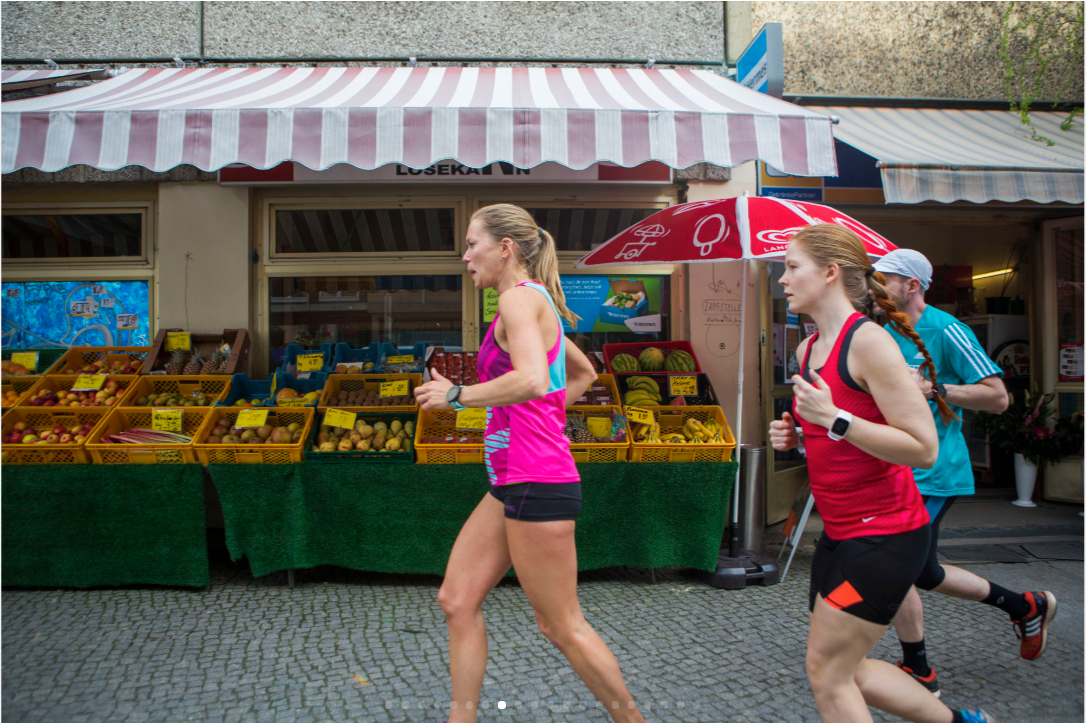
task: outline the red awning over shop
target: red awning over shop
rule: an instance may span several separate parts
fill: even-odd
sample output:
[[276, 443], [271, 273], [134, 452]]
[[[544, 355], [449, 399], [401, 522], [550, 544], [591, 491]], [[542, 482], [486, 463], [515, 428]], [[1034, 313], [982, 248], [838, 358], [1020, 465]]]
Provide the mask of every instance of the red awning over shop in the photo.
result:
[[578, 170], [604, 160], [629, 168], [653, 159], [680, 169], [703, 161], [728, 168], [756, 158], [792, 175], [836, 176], [830, 118], [746, 88], [717, 74], [698, 70], [438, 67], [430, 68], [317, 68], [138, 69], [91, 86], [57, 94], [2, 103], [2, 173], [28, 167], [51, 172], [79, 163], [109, 171], [135, 164], [159, 172], [187, 163], [209, 172], [235, 162], [265, 170], [290, 160], [318, 170], [342, 163], [369, 170], [397, 162], [419, 169], [447, 159], [478, 168], [501, 160], [526, 169], [550, 160]]

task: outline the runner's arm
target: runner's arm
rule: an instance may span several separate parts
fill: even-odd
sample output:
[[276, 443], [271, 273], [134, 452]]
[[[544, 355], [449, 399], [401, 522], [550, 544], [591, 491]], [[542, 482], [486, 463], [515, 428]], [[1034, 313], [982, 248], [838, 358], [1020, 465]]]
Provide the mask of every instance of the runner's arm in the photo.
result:
[[963, 408], [972, 410], [996, 412], [1004, 412], [1009, 404], [1008, 394], [1002, 381], [997, 375], [992, 375], [972, 384], [958, 385], [948, 384], [944, 385], [946, 392], [945, 400], [950, 404]]

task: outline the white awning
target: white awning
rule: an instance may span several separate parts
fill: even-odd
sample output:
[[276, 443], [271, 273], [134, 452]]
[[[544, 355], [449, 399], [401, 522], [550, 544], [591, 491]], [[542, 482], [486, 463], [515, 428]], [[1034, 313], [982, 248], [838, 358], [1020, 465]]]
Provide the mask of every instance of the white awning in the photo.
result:
[[138, 69], [91, 86], [49, 96], [2, 103], [2, 173], [28, 167], [51, 172], [79, 163], [109, 171], [135, 164], [160, 172], [185, 163], [210, 172], [236, 162], [264, 170], [290, 160], [316, 170], [343, 163], [369, 170], [398, 162], [419, 169], [449, 159], [476, 169], [500, 161], [525, 169], [552, 161], [577, 170], [605, 160], [627, 168], [655, 160], [679, 169], [703, 162], [730, 168], [757, 158], [789, 174], [830, 177], [837, 174], [830, 119], [805, 108], [753, 91], [712, 72], [697, 70], [557, 68], [400, 67], [334, 68], [288, 68]]
[[857, 107], [808, 107], [820, 113], [840, 117], [840, 124], [834, 128], [836, 138], [878, 159], [887, 203], [914, 203], [931, 200], [947, 203], [962, 200], [979, 203], [997, 200], [1011, 202], [1028, 200], [1040, 203], [1062, 202], [1082, 205], [1084, 196], [1084, 135], [1082, 119], [1078, 117], [1069, 132], [1058, 127], [1067, 114], [1048, 112], [1030, 112], [1030, 118], [1041, 134], [1054, 141], [1053, 147], [1031, 139], [1030, 130], [1021, 124], [1017, 114], [1007, 111]]
[[83, 69], [79, 70], [6, 70], [0, 71], [0, 89], [7, 92], [54, 84], [65, 81], [85, 80], [105, 73], [104, 69]]

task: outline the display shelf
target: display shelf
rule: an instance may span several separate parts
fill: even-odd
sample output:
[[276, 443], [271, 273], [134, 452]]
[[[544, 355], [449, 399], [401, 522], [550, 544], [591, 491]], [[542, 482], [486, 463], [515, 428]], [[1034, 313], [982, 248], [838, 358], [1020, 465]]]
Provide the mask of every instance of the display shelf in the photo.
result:
[[[414, 463], [414, 437], [409, 435], [410, 444], [407, 448], [396, 451], [379, 450], [359, 451], [314, 451], [310, 448], [315, 444], [323, 424], [324, 411], [320, 411], [314, 424], [305, 448], [305, 458], [306, 462], [329, 463], [363, 463], [379, 462]], [[417, 413], [371, 412], [372, 408], [335, 408], [350, 412], [355, 412], [358, 416], [356, 421], [364, 421], [369, 424], [382, 421], [389, 425], [394, 420], [398, 420], [402, 423], [412, 422], [416, 435], [418, 430]]]
[[[622, 402], [615, 376], [611, 374], [599, 374], [596, 381], [591, 384], [594, 386], [602, 386], [607, 388], [612, 400], [611, 404], [622, 406]], [[599, 406], [590, 401], [585, 404], [575, 404], [570, 406], [570, 409], [575, 409], [580, 410], [589, 407]]]
[[[422, 384], [422, 373], [406, 373], [404, 374], [347, 375], [332, 374], [328, 376], [318, 406], [322, 413], [331, 407], [342, 409], [350, 408], [370, 412], [393, 412], [417, 414], [419, 407], [413, 395], [414, 389]], [[347, 405], [331, 402], [332, 398], [340, 391], [355, 391], [360, 390], [379, 391], [381, 383], [405, 379], [409, 382], [409, 404], [378, 406]]]
[[392, 372], [422, 372], [425, 364], [425, 355], [428, 346], [434, 346], [427, 342], [418, 342], [410, 347], [397, 347], [394, 343], [381, 343], [377, 368], [378, 373], [390, 372], [386, 368], [388, 357], [411, 355], [414, 359], [413, 366], [409, 368], [392, 370]]
[[[331, 371], [338, 374], [352, 374], [337, 371], [340, 365], [363, 365], [362, 373], [370, 373], [375, 370], [380, 357], [380, 343], [375, 342], [364, 348], [354, 348], [345, 343], [339, 343], [335, 345], [333, 362], [331, 366]], [[371, 365], [368, 370], [364, 369], [365, 364]]]
[[676, 341], [670, 341], [635, 343], [609, 343], [603, 345], [603, 351], [606, 368], [609, 373], [620, 375], [627, 374], [641, 374], [646, 371], [616, 372], [611, 365], [614, 357], [620, 354], [629, 354], [636, 358], [646, 349], [653, 347], [660, 349], [666, 358], [671, 351], [681, 351], [689, 353], [694, 362], [695, 369], [690, 371], [673, 371], [661, 369], [652, 372], [675, 374], [689, 374], [702, 372], [692, 346], [689, 341], [680, 340]]
[[[248, 369], [251, 337], [245, 328], [239, 329], [224, 329], [221, 334], [190, 333], [191, 349], [199, 350], [205, 359], [224, 345], [229, 345], [230, 353], [225, 370], [221, 372], [208, 373], [222, 376], [246, 372]], [[187, 331], [177, 328], [159, 330], [151, 346], [148, 356], [140, 374], [148, 375], [155, 371], [164, 370], [172, 353], [165, 351], [165, 339], [166, 333], [182, 332]]]
[[[101, 442], [102, 437], [119, 433], [132, 428], [152, 428], [152, 408], [116, 408], [109, 415], [92, 433], [85, 442], [93, 463], [102, 464], [177, 464], [198, 462], [192, 443], [119, 444]], [[212, 408], [208, 407], [188, 407], [183, 409], [181, 433], [194, 437]]]
[[138, 408], [136, 401], [141, 398], [161, 395], [165, 393], [178, 393], [187, 397], [193, 397], [195, 393], [201, 391], [207, 396], [210, 406], [214, 406], [219, 399], [229, 383], [229, 378], [221, 375], [162, 375], [152, 374], [139, 377], [125, 401], [125, 406]]
[[652, 412], [661, 429], [661, 434], [680, 432], [686, 421], [692, 418], [704, 423], [711, 419], [715, 420], [723, 430], [724, 444], [707, 443], [691, 444], [652, 444], [639, 442], [631, 437], [630, 462], [731, 462], [736, 443], [735, 439], [721, 408], [714, 406], [667, 406], [665, 407], [646, 407], [642, 408]]
[[[631, 438], [629, 425], [627, 420], [626, 427], [626, 439], [622, 442], [607, 442], [577, 443], [571, 442], [570, 451], [575, 463], [615, 463], [627, 461]], [[607, 417], [613, 420], [614, 415], [622, 414], [622, 409], [618, 404], [608, 406], [583, 406], [567, 408], [567, 416], [572, 412], [583, 413], [586, 417]]]
[[[47, 391], [59, 394], [69, 394], [80, 375], [66, 375], [52, 374], [41, 377], [37, 383], [26, 393], [18, 403], [19, 407], [35, 408], [39, 406], [30, 405], [30, 400], [39, 393]], [[140, 377], [136, 375], [112, 375], [107, 377], [107, 382], [117, 382], [118, 393], [116, 397], [117, 401], [111, 406], [101, 405], [102, 410], [122, 406], [127, 401]], [[71, 405], [56, 405], [49, 408], [65, 409]]]
[[61, 358], [49, 369], [48, 374], [78, 374], [78, 369], [102, 360], [106, 362], [107, 368], [115, 362], [120, 362], [135, 369], [134, 374], [139, 374], [151, 350], [151, 346], [143, 347], [75, 347], [67, 350]]
[[298, 343], [291, 343], [286, 346], [283, 363], [279, 368], [279, 372], [293, 374], [297, 375], [297, 357], [302, 354], [321, 354], [323, 358], [323, 363], [320, 372], [328, 373], [332, 368], [332, 364], [334, 357], [333, 343], [324, 343], [320, 345], [319, 349], [303, 349]]
[[[483, 433], [465, 433], [456, 431], [456, 412], [449, 410], [420, 410], [415, 439], [416, 458], [420, 464], [467, 464], [484, 462], [484, 446], [482, 441]], [[448, 435], [455, 435], [458, 441], [444, 443], [423, 443], [427, 437], [439, 436], [443, 438]], [[458, 438], [470, 436], [479, 438], [479, 442], [460, 442]]]
[[4, 464], [24, 465], [39, 464], [85, 464], [91, 462], [91, 457], [85, 446], [86, 442], [113, 409], [109, 408], [54, 408], [16, 407], [8, 411], [0, 420], [0, 435], [7, 436], [18, 422], [26, 423], [27, 428], [40, 432], [51, 430], [59, 424], [67, 428], [82, 426], [89, 421], [92, 425], [84, 442], [61, 444], [13, 443], [0, 445], [0, 461]]
[[[708, 377], [705, 373], [667, 373], [653, 372], [649, 373], [641, 372], [642, 373], [624, 374], [616, 376], [619, 393], [623, 398], [629, 389], [628, 380], [634, 376], [648, 377], [656, 381], [661, 393], [665, 407], [674, 397], [669, 394], [668, 378], [673, 377], [687, 377], [692, 376], [696, 378], [697, 397], [705, 400], [704, 405], [719, 406], [719, 400]], [[703, 403], [689, 403], [696, 406]]]
[[285, 408], [269, 408], [268, 422], [280, 425], [299, 424], [302, 434], [297, 443], [283, 444], [206, 444], [212, 430], [221, 422], [226, 427], [232, 427], [239, 413], [248, 408], [215, 407], [210, 409], [193, 442], [198, 461], [203, 464], [287, 464], [301, 462], [304, 458], [304, 447], [310, 434], [314, 419], [315, 409], [311, 407]]
[[33, 348], [29, 349], [4, 349], [0, 350], [0, 359], [5, 360], [10, 360], [13, 353], [20, 352], [38, 352], [38, 362], [37, 369], [29, 375], [10, 375], [4, 374], [1, 379], [36, 376], [41, 376], [49, 373], [52, 367], [62, 358], [69, 348]]
[[[246, 374], [233, 375], [227, 382], [216, 406], [223, 407], [234, 407], [238, 401], [243, 399], [249, 401], [256, 399], [261, 400], [261, 407], [275, 407], [274, 400], [271, 404], [267, 401], [271, 396], [271, 378], [264, 380], [252, 380]], [[276, 372], [276, 390], [287, 387], [296, 391], [301, 396], [314, 392], [321, 393], [329, 376], [323, 372], [313, 373], [310, 378], [300, 379], [289, 373]], [[319, 393], [318, 398], [304, 405], [306, 407], [316, 407], [319, 402]]]

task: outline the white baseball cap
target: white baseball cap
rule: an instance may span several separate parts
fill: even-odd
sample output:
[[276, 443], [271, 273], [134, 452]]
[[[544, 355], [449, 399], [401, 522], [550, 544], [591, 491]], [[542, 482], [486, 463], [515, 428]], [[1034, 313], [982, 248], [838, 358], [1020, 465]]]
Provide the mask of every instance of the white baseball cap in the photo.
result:
[[897, 249], [888, 253], [874, 262], [875, 270], [881, 273], [889, 273], [898, 274], [907, 278], [916, 278], [924, 290], [929, 289], [932, 277], [932, 265], [922, 253], [909, 249]]

